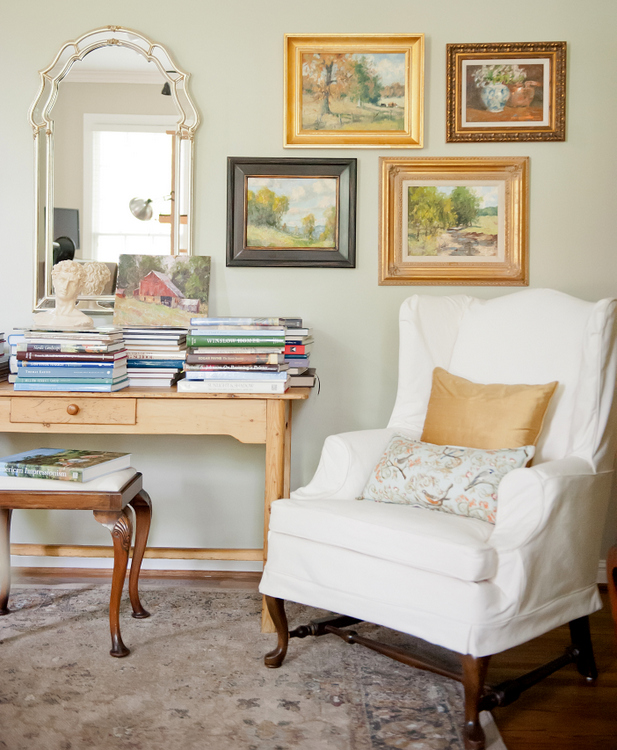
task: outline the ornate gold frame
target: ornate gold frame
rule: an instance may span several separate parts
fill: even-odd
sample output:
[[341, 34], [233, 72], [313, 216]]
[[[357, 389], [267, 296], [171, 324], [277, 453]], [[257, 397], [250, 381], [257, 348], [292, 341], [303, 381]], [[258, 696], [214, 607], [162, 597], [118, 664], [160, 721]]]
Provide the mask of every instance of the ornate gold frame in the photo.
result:
[[[529, 157], [473, 157], [469, 158], [445, 157], [380, 157], [379, 285], [471, 285], [520, 286], [528, 284], [528, 208]], [[447, 260], [435, 261], [403, 258], [403, 182], [410, 179], [445, 184], [463, 180], [484, 181], [503, 185], [504, 220], [502, 238], [504, 248], [503, 259], [489, 262]]]
[[[285, 37], [284, 86], [285, 94], [284, 117], [284, 146], [296, 148], [313, 147], [336, 148], [423, 148], [424, 34], [373, 34], [357, 35], [335, 34], [289, 35]], [[370, 131], [330, 130], [303, 130], [302, 125], [302, 53], [406, 53], [405, 126], [403, 131], [381, 130]]]
[[[536, 43], [498, 43], [450, 44], [446, 46], [447, 68], [446, 87], [447, 91], [446, 142], [531, 141], [565, 141], [566, 89], [566, 42], [538, 42]], [[549, 96], [549, 123], [545, 125], [526, 125], [522, 122], [520, 127], [502, 126], [486, 127], [463, 125], [463, 87], [465, 83], [462, 68], [464, 61], [472, 60], [480, 62], [497, 58], [505, 62], [521, 57], [540, 60], [548, 60], [550, 64]]]

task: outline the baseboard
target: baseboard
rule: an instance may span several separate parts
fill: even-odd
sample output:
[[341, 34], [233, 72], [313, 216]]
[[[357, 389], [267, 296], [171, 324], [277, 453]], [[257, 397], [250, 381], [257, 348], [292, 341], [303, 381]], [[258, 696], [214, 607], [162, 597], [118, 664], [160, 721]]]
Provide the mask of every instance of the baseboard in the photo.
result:
[[[19, 567], [12, 567], [12, 575], [22, 583], [30, 579], [46, 579], [50, 580], [68, 578], [110, 579], [112, 570], [103, 568]], [[261, 577], [261, 573], [252, 571], [218, 571], [184, 570], [142, 570], [139, 578], [166, 579], [187, 579], [202, 580], [206, 579], [221, 580], [229, 579], [240, 582], [258, 583]]]

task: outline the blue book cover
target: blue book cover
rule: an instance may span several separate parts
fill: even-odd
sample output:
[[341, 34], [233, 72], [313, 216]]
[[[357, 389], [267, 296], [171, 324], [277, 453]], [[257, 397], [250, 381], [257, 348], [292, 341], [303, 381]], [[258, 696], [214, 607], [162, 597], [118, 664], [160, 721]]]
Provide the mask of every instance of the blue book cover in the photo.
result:
[[44, 392], [51, 391], [74, 392], [114, 392], [128, 386], [128, 377], [114, 384], [108, 385], [86, 384], [82, 385], [78, 384], [62, 384], [48, 383], [44, 384], [38, 383], [20, 383], [16, 382], [14, 385], [14, 391], [37, 391]]
[[184, 360], [156, 359], [128, 359], [127, 366], [132, 369], [137, 368], [172, 368], [181, 369], [184, 365]]
[[24, 379], [31, 378], [49, 377], [54, 378], [87, 378], [89, 379], [118, 377], [126, 373], [126, 366], [116, 368], [99, 368], [77, 367], [67, 366], [63, 368], [46, 367], [30, 367], [24, 368], [18, 365], [17, 376]]

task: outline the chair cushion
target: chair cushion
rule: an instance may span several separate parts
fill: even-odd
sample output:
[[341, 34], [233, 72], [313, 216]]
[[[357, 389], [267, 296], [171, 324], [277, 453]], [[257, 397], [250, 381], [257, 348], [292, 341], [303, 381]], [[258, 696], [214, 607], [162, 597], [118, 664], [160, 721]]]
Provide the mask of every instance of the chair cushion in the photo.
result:
[[534, 447], [530, 446], [505, 450], [482, 450], [449, 445], [438, 446], [413, 440], [401, 435], [394, 435], [368, 480], [362, 493], [362, 499], [424, 508], [478, 519], [494, 524], [497, 507], [497, 489], [502, 478], [513, 469], [522, 467], [533, 457]]
[[467, 581], [482, 581], [490, 578], [496, 573], [497, 555], [489, 542], [494, 527], [479, 520], [432, 512], [427, 509], [364, 501], [321, 499], [301, 500], [283, 499], [272, 503], [270, 526], [271, 533], [279, 533], [357, 552], [407, 566], [437, 573]]
[[42, 492], [46, 491], [67, 492], [118, 492], [138, 472], [131, 467], [108, 474], [87, 482], [79, 482], [59, 480], [0, 476], [0, 491], [18, 492], [23, 491], [35, 491]]
[[550, 400], [558, 385], [557, 381], [546, 384], [530, 385], [480, 384], [452, 374], [437, 366], [433, 372], [432, 387], [421, 440], [425, 442], [440, 445], [455, 445], [483, 449], [501, 449], [535, 445], [539, 437]]

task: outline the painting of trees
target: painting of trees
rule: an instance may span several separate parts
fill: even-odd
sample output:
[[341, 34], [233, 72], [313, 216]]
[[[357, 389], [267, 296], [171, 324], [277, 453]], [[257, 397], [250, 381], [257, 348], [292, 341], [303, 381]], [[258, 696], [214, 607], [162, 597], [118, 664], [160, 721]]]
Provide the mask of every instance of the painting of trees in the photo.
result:
[[408, 250], [410, 255], [494, 255], [497, 249], [498, 207], [494, 206], [483, 207], [483, 190], [486, 195], [491, 188], [476, 188], [463, 185], [438, 187], [429, 185], [420, 185], [407, 187], [407, 218]]
[[[357, 129], [364, 130], [403, 129], [405, 88], [404, 55], [395, 53], [368, 54], [338, 53], [305, 53], [302, 57], [302, 118], [304, 127], [316, 129]], [[383, 81], [383, 74], [385, 70], [397, 80]], [[387, 102], [382, 100], [386, 93], [389, 98]]]
[[333, 247], [337, 217], [337, 180], [329, 177], [256, 177], [248, 177], [246, 193], [246, 247], [288, 248], [293, 247]]

